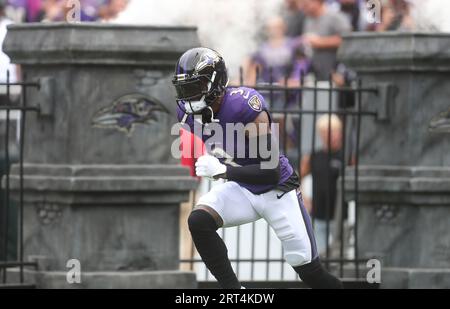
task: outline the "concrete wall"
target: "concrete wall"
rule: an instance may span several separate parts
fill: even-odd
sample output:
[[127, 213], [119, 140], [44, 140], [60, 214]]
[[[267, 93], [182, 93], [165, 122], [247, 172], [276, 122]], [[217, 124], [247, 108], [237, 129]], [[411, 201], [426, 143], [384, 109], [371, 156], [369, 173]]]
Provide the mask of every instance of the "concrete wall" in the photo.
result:
[[[363, 95], [363, 110], [387, 111], [385, 119], [362, 119], [361, 132], [358, 220], [359, 258], [380, 257], [386, 275], [385, 287], [449, 287], [449, 273], [435, 270], [450, 269], [450, 157], [450, 140], [448, 134], [437, 134], [429, 130], [430, 124], [438, 114], [448, 109], [448, 99], [450, 92], [450, 34], [406, 33], [387, 33], [379, 34], [359, 33], [346, 37], [339, 53], [340, 60], [359, 73], [365, 87], [378, 87], [389, 84], [394, 88], [392, 100], [384, 101], [378, 96]], [[346, 184], [349, 196], [354, 188], [353, 170], [349, 173]], [[407, 276], [406, 285], [398, 284], [393, 279]], [[423, 276], [415, 276], [417, 268]]]
[[[26, 127], [25, 169], [24, 250], [25, 258], [36, 257], [41, 266], [36, 283], [41, 287], [70, 287], [65, 280], [66, 263], [70, 259], [79, 259], [85, 280], [79, 287], [168, 287], [179, 288], [195, 286], [195, 275], [177, 272], [179, 255], [179, 204], [188, 199], [189, 191], [198, 184], [171, 154], [170, 147], [175, 137], [170, 135], [170, 128], [176, 121], [174, 95], [170, 80], [177, 58], [187, 49], [199, 45], [195, 28], [171, 28], [94, 24], [31, 24], [10, 26], [3, 48], [14, 62], [22, 65], [28, 80], [40, 80], [41, 91], [27, 93], [29, 105], [40, 106], [42, 112], [27, 116]], [[11, 186], [17, 194], [19, 186], [18, 166], [12, 169]], [[166, 282], [162, 271], [167, 271]]]

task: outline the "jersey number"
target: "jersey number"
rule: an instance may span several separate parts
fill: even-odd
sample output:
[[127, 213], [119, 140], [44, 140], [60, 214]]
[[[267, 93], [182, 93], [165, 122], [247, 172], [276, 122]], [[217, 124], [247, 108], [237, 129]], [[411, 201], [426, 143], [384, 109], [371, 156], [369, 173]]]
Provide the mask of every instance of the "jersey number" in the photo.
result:
[[245, 92], [243, 89], [238, 89], [231, 91], [230, 94], [231, 95], [239, 94], [240, 95], [245, 99], [248, 99], [250, 94], [250, 91]]

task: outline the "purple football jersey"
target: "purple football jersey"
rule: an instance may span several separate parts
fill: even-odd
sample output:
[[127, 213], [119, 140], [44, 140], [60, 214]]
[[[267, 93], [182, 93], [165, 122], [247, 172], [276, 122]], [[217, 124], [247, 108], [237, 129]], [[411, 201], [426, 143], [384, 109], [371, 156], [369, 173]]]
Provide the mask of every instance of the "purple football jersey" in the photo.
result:
[[[216, 135], [214, 139], [215, 150], [211, 154], [217, 156], [222, 163], [227, 164], [242, 166], [261, 163], [261, 159], [254, 156], [249, 156], [249, 141], [246, 137], [243, 146], [235, 136], [234, 141], [231, 146], [226, 140], [227, 134], [227, 124], [235, 125], [240, 124], [246, 125], [253, 122], [261, 111], [266, 111], [270, 115], [267, 109], [267, 106], [262, 96], [255, 90], [251, 88], [241, 87], [236, 88], [227, 88], [219, 112], [213, 116], [218, 121], [217, 123], [222, 129], [223, 135], [218, 137], [222, 140], [218, 141]], [[293, 169], [288, 160], [284, 155], [280, 155], [279, 161], [280, 171], [280, 175], [279, 184], [283, 184], [293, 173]], [[260, 194], [269, 191], [277, 185], [258, 185], [238, 182], [239, 185], [247, 189], [254, 194]], [[208, 140], [213, 135], [205, 135], [203, 131], [199, 135], [194, 126], [194, 119], [193, 115], [189, 115], [184, 121], [189, 127], [191, 132], [200, 136], [205, 143], [208, 150]], [[178, 120], [181, 121], [185, 115], [183, 107], [178, 107], [177, 112]], [[245, 156], [240, 155], [243, 151], [238, 147], [245, 147]], [[204, 128], [208, 128], [208, 123]], [[197, 129], [200, 126], [196, 125]]]

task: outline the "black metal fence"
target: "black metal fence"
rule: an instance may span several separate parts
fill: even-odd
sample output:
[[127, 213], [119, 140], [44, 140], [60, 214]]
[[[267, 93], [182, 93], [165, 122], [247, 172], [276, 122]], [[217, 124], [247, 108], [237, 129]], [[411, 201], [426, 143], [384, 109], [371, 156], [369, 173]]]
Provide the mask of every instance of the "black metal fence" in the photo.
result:
[[[363, 121], [373, 121], [377, 115], [375, 111], [363, 109], [363, 98], [377, 95], [377, 88], [364, 87], [362, 81], [357, 79], [340, 87], [334, 86], [332, 75], [328, 81], [301, 79], [296, 86], [286, 78], [283, 83], [275, 83], [272, 79], [268, 82], [254, 85], [244, 85], [258, 90], [264, 97], [270, 107], [272, 116], [279, 125], [280, 146], [302, 177], [302, 191], [311, 191], [310, 211], [315, 231], [320, 232], [317, 226], [320, 220], [316, 218], [315, 211], [317, 194], [327, 192], [322, 200], [326, 200], [325, 220], [322, 220], [322, 235], [315, 235], [325, 238], [325, 248], [320, 253], [322, 261], [327, 268], [341, 278], [347, 286], [369, 286], [364, 284], [367, 271], [365, 259], [361, 259], [358, 255], [358, 174], [360, 139]], [[248, 287], [301, 287], [302, 285], [294, 271], [283, 261], [283, 249], [266, 222], [261, 220], [246, 225], [219, 230], [228, 247], [230, 260], [239, 279]], [[180, 262], [182, 268], [196, 271], [200, 287], [215, 287], [214, 279], [196, 253], [192, 244], [190, 256], [182, 255]], [[328, 138], [328, 145], [321, 141], [316, 127], [318, 119], [324, 115], [327, 120], [328, 137], [333, 134], [332, 119], [337, 117], [341, 126], [341, 146], [338, 152], [333, 151], [332, 138]], [[313, 186], [326, 186], [326, 190], [309, 189], [304, 187], [308, 177], [303, 169], [307, 166], [308, 158], [310, 166], [319, 151], [327, 162], [324, 172], [320, 174], [311, 173], [309, 181]], [[350, 172], [354, 182], [352, 192], [345, 191], [346, 175]], [[201, 192], [196, 192], [197, 197], [210, 189], [211, 183]], [[239, 86], [243, 86], [242, 69]], [[333, 168], [333, 161], [337, 160], [339, 164]], [[194, 197], [192, 207], [196, 206]]]
[[[23, 240], [23, 209], [24, 205], [23, 182], [23, 164], [24, 146], [25, 140], [24, 136], [27, 112], [38, 112], [38, 107], [32, 107], [27, 105], [27, 91], [31, 88], [39, 88], [39, 83], [27, 82], [24, 76], [24, 82], [10, 82], [10, 75], [8, 71], [5, 82], [0, 82], [0, 126], [4, 128], [0, 134], [2, 141], [1, 161], [0, 166], [2, 183], [0, 193], [0, 288], [11, 287], [26, 287], [24, 277], [24, 267], [37, 267], [35, 263], [24, 261]], [[10, 184], [10, 171], [13, 164], [19, 165], [19, 187], [11, 191]]]

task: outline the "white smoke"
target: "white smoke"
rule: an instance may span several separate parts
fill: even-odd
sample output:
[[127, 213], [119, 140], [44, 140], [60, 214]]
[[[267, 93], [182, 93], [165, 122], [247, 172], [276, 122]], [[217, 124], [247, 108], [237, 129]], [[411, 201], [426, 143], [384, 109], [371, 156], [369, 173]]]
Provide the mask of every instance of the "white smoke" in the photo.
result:
[[236, 78], [239, 68], [246, 56], [256, 50], [258, 44], [256, 38], [263, 27], [268, 18], [279, 13], [284, 0], [131, 0], [129, 6], [114, 22], [137, 24], [185, 26], [197, 26], [201, 44], [215, 49], [224, 56], [232, 77]]
[[408, 0], [412, 5], [412, 14], [414, 18], [416, 25], [417, 30], [433, 31], [444, 32], [450, 32], [450, 0]]
[[[258, 43], [258, 35], [264, 28], [265, 22], [272, 16], [280, 14], [284, 0], [131, 0], [127, 8], [114, 22], [118, 23], [158, 25], [165, 26], [197, 26], [201, 45], [213, 48], [220, 52], [226, 60], [232, 77], [236, 78], [238, 74], [238, 69], [246, 57], [256, 50]], [[450, 0], [408, 0], [411, 4], [411, 12], [415, 22], [417, 30], [446, 32], [450, 32]]]

